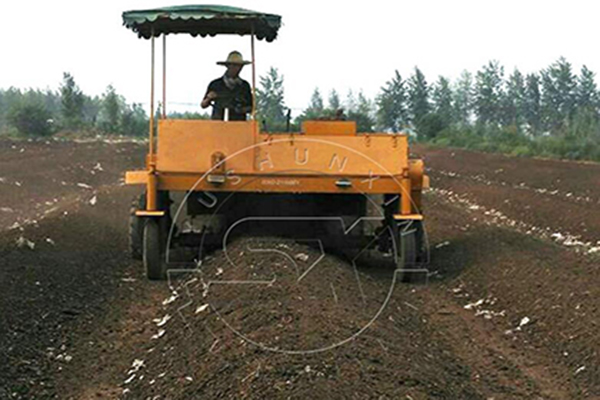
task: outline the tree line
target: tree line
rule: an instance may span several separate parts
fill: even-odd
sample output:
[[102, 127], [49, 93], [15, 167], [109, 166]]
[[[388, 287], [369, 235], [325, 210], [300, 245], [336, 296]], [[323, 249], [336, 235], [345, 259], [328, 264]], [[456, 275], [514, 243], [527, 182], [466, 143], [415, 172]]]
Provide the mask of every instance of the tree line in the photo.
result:
[[[526, 74], [515, 68], [509, 75], [498, 61], [490, 61], [475, 72], [464, 71], [454, 80], [441, 76], [431, 83], [417, 66], [406, 79], [396, 70], [391, 78], [385, 82], [373, 100], [360, 91], [349, 91], [343, 99], [335, 89], [329, 91], [326, 102], [319, 88], [315, 88], [307, 106], [293, 117], [285, 102], [284, 77], [273, 67], [260, 77], [257, 89], [257, 110], [263, 131], [299, 131], [302, 121], [309, 119], [344, 119], [356, 121], [359, 132], [407, 132], [415, 139], [443, 146], [455, 146], [487, 151], [498, 151], [519, 155], [537, 155], [567, 158], [600, 160], [600, 95], [595, 80], [595, 73], [584, 66], [576, 73], [571, 63], [561, 57], [543, 70]], [[82, 93], [71, 74], [65, 72], [58, 91], [22, 90], [12, 88], [0, 91], [0, 133], [13, 132], [28, 136], [48, 136], [60, 131], [76, 131], [141, 136], [147, 135], [148, 116], [140, 104], [129, 104], [110, 84], [102, 95], [92, 97]], [[170, 118], [208, 118], [205, 113], [169, 113]]]
[[101, 96], [89, 96], [83, 93], [76, 83], [74, 77], [69, 73], [65, 72], [58, 91], [47, 90], [43, 91], [35, 89], [23, 90], [12, 88], [0, 91], [0, 133], [5, 133], [31, 137], [46, 137], [60, 131], [75, 132], [92, 132], [98, 134], [114, 134], [136, 136], [143, 136], [147, 134], [148, 124], [148, 117], [141, 105], [136, 103], [128, 104], [123, 96], [119, 95], [113, 86], [109, 85]]
[[[410, 76], [404, 79], [398, 71], [383, 85], [373, 101], [360, 92], [354, 94], [351, 90], [343, 102], [336, 90], [330, 91], [327, 106], [319, 89], [315, 88], [308, 105], [294, 120], [296, 129], [303, 120], [318, 118], [336, 118], [340, 109], [344, 109], [344, 119], [356, 120], [360, 132], [407, 132], [419, 140], [446, 146], [456, 146], [489, 151], [499, 151], [520, 155], [556, 156], [566, 158], [600, 160], [600, 95], [595, 80], [595, 73], [585, 66], [577, 73], [566, 59], [561, 57], [542, 71], [524, 74], [516, 68], [508, 74], [498, 61], [490, 61], [474, 73], [465, 70], [455, 81], [441, 75], [432, 83], [428, 82], [423, 72], [416, 66]], [[260, 78], [258, 109], [267, 126], [281, 128], [285, 113], [283, 77], [272, 67], [268, 74]]]

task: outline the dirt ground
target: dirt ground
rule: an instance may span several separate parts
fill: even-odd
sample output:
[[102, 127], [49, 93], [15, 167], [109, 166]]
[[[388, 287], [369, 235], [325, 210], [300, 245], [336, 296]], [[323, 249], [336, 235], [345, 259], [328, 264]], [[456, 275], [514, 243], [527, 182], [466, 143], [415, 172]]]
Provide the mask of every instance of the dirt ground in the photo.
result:
[[139, 262], [130, 260], [127, 245], [128, 204], [139, 189], [123, 186], [123, 171], [141, 167], [146, 149], [137, 143], [2, 142], [0, 146], [0, 399], [124, 399], [271, 398], [294, 399], [600, 399], [600, 165], [546, 160], [523, 159], [457, 150], [416, 147], [413, 151], [425, 159], [433, 188], [424, 197], [431, 262], [419, 283], [397, 283], [389, 259], [323, 254], [316, 245], [276, 238], [241, 239], [210, 255], [197, 271], [173, 271], [168, 282], [147, 282]]

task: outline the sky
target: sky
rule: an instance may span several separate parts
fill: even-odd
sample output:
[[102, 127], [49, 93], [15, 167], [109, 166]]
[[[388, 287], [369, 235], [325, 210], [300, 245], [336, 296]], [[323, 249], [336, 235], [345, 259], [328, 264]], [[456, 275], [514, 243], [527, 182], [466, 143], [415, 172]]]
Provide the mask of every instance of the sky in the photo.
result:
[[[564, 55], [577, 71], [584, 65], [600, 74], [600, 55], [598, 51], [600, 2], [591, 0], [551, 1], [524, 0], [516, 1], [455, 0], [387, 1], [351, 2], [347, 1], [217, 0], [208, 3], [236, 6], [281, 15], [283, 25], [275, 42], [258, 41], [256, 45], [257, 76], [263, 75], [272, 65], [284, 76], [286, 104], [296, 116], [306, 107], [315, 88], [319, 88], [326, 100], [331, 89], [336, 89], [344, 99], [349, 90], [374, 98], [396, 69], [406, 79], [418, 65], [431, 83], [440, 75], [455, 79], [464, 69], [475, 72], [491, 59], [499, 60], [509, 74], [516, 66], [524, 73], [539, 71]], [[58, 89], [63, 72], [70, 72], [83, 92], [89, 95], [101, 95], [110, 83], [129, 101], [148, 105], [150, 94], [150, 43], [122, 26], [122, 11], [185, 4], [182, 0], [32, 1], [7, 1], [2, 7], [3, 22], [0, 26], [1, 61], [0, 66], [0, 87]], [[222, 75], [225, 68], [216, 65], [216, 61], [224, 60], [231, 50], [239, 50], [245, 58], [250, 58], [250, 38], [236, 35], [202, 39], [184, 35], [168, 35], [167, 40], [167, 110], [196, 111], [210, 81]], [[157, 94], [161, 97], [161, 58], [157, 57]], [[251, 68], [247, 67], [241, 72], [244, 79], [251, 81]], [[162, 54], [160, 39], [157, 43], [157, 56]]]

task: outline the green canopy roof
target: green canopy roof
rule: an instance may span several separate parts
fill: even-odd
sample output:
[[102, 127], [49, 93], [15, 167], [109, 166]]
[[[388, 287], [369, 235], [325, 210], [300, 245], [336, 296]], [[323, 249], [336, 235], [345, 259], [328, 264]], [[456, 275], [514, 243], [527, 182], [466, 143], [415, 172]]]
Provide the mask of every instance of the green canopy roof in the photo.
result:
[[264, 39], [270, 42], [274, 40], [281, 25], [281, 16], [257, 12], [241, 8], [213, 5], [186, 5], [147, 10], [126, 11], [122, 15], [124, 25], [135, 32], [141, 37], [148, 39], [152, 34], [156, 37], [163, 34], [178, 33], [187, 33], [193, 36], [214, 36], [218, 34], [233, 34], [246, 35], [255, 32], [257, 39]]

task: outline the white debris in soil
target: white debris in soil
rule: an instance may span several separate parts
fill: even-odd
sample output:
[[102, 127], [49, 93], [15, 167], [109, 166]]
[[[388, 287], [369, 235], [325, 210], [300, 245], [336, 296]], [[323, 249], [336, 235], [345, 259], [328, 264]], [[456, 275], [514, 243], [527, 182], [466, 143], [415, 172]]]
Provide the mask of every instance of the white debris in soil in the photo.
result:
[[531, 322], [530, 318], [528, 317], [523, 317], [520, 321], [518, 326], [513, 330], [509, 330], [505, 331], [506, 336], [507, 335], [511, 335], [515, 332], [521, 331], [523, 327]]
[[164, 300], [163, 300], [162, 304], [165, 305], [167, 305], [173, 302], [177, 299], [178, 295], [175, 291], [170, 297]]
[[222, 268], [217, 268], [215, 275], [218, 276], [222, 275], [224, 271]]
[[3, 212], [9, 213], [13, 213], [15, 211], [12, 208], [8, 207], [0, 207], [0, 211]]
[[437, 188], [433, 188], [432, 192], [447, 202], [461, 205], [466, 207], [468, 211], [478, 214], [482, 213], [487, 217], [483, 219], [484, 223], [491, 226], [503, 226], [512, 228], [519, 232], [529, 235], [535, 236], [539, 238], [552, 240], [556, 243], [573, 249], [578, 252], [581, 251], [587, 254], [592, 254], [600, 251], [600, 240], [595, 245], [591, 242], [584, 242], [580, 240], [581, 236], [568, 233], [555, 232], [549, 227], [542, 228], [527, 223], [521, 220], [514, 220], [506, 216], [500, 211], [493, 209], [487, 209], [483, 206], [477, 204], [464, 195], [459, 195], [449, 190]]
[[77, 186], [83, 188], [88, 189], [92, 189], [92, 186], [89, 185], [84, 183], [77, 183]]
[[55, 244], [55, 242], [50, 238], [48, 237], [45, 239], [46, 243], [47, 243], [54, 246]]
[[470, 303], [464, 306], [464, 310], [465, 309], [469, 310], [479, 306], [484, 303], [484, 299], [481, 299], [475, 302], [471, 303]]
[[490, 310], [481, 309], [476, 311], [475, 316], [483, 316], [485, 320], [486, 319], [491, 319], [494, 317], [505, 317], [506, 315], [506, 310], [503, 310], [499, 312], [494, 311]]
[[490, 296], [484, 299], [481, 299], [475, 302], [465, 305], [464, 308], [470, 310], [475, 308], [475, 316], [481, 316], [485, 319], [489, 320], [495, 317], [506, 317], [506, 310], [498, 311], [487, 309], [480, 308], [484, 305], [490, 306], [494, 306], [498, 299]]
[[98, 162], [93, 168], [94, 171], [103, 171], [103, 169], [100, 163]]
[[129, 370], [127, 374], [130, 375], [135, 373], [145, 366], [145, 364], [143, 360], [138, 359], [134, 359], [131, 369]]
[[163, 318], [159, 319], [154, 319], [153, 322], [156, 323], [157, 326], [160, 327], [166, 324], [171, 318], [171, 316], [167, 314]]
[[72, 361], [73, 357], [72, 356], [67, 354], [68, 353], [62, 353], [64, 354], [59, 354], [56, 356], [56, 360], [59, 361], [69, 362]]
[[[571, 192], [564, 193], [559, 191], [558, 189], [551, 190], [546, 188], [535, 188], [528, 185], [524, 182], [521, 182], [517, 184], [513, 184], [505, 181], [488, 179], [482, 174], [477, 175], [463, 176], [465, 178], [479, 182], [489, 186], [494, 184], [524, 191], [530, 191], [535, 193], [554, 197], [559, 196], [571, 202], [586, 203], [600, 203], [600, 200], [595, 200], [587, 196], [578, 196]], [[455, 178], [461, 177], [461, 175], [455, 172], [440, 170], [436, 170], [436, 172], [443, 176]], [[503, 171], [501, 168], [496, 171]], [[556, 182], [559, 183], [560, 179]]]
[[194, 379], [190, 376], [186, 376], [185, 379], [187, 381], [192, 382], [193, 380]]
[[21, 236], [17, 239], [16, 243], [19, 248], [26, 247], [30, 248], [28, 249], [34, 250], [35, 246], [35, 243], [27, 239], [22, 236]]
[[304, 262], [308, 261], [309, 257], [307, 254], [303, 253], [299, 253], [295, 255], [295, 259], [300, 261]]
[[584, 366], [582, 366], [580, 367], [576, 370], [574, 374], [576, 375], [584, 371], [587, 368]]
[[201, 313], [202, 312], [206, 310], [209, 306], [208, 304], [203, 304], [205, 305], [202, 305], [198, 307], [197, 308], [195, 312], [195, 314]]
[[52, 207], [48, 209], [43, 212], [44, 217], [45, 216], [54, 212], [58, 210], [58, 207]]
[[89, 203], [90, 205], [95, 206], [97, 203], [97, 196], [93, 196], [90, 200]]
[[440, 243], [435, 246], [436, 249], [439, 249], [447, 246], [451, 244], [450, 243], [449, 241], [445, 241], [441, 243]]
[[166, 332], [164, 329], [160, 329], [157, 334], [153, 335], [152, 338], [153, 339], [158, 339], [163, 336]]
[[136, 376], [135, 374], [131, 375], [130, 374], [129, 378], [127, 378], [124, 382], [124, 384], [128, 384], [131, 383]]
[[523, 317], [521, 320], [517, 329], [519, 329], [524, 326], [528, 324], [530, 321], [531, 320], [527, 317]]

